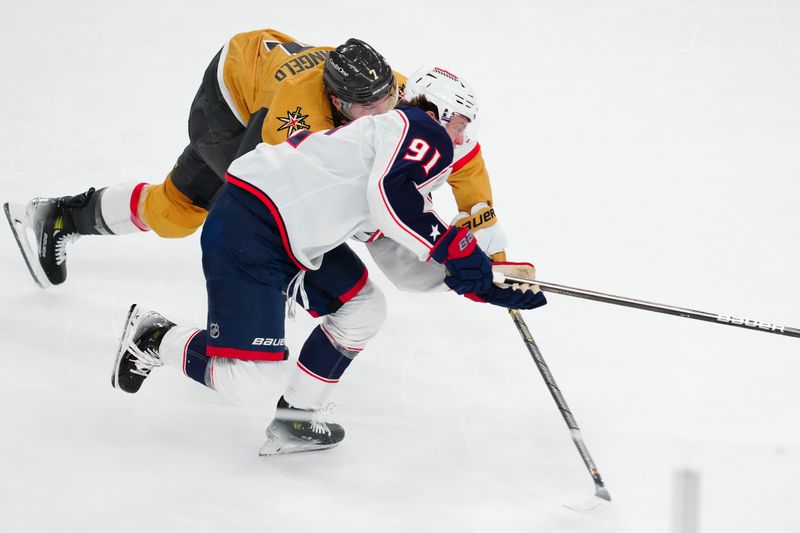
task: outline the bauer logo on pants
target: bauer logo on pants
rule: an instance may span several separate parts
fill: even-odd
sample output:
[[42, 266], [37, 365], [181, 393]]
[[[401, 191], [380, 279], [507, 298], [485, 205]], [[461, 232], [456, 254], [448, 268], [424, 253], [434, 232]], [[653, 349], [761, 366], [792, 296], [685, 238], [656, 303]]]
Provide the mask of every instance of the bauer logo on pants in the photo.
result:
[[259, 338], [254, 339], [251, 345], [262, 346], [285, 346], [285, 338]]

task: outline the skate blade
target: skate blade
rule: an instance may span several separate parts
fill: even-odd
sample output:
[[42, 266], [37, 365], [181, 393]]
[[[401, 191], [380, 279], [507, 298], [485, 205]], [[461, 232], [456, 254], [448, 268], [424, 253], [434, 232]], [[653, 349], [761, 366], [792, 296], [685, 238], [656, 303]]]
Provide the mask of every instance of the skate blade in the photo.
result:
[[111, 383], [113, 388], [119, 388], [117, 385], [117, 378], [119, 371], [119, 367], [123, 357], [126, 352], [132, 334], [134, 330], [133, 326], [136, 315], [138, 315], [138, 304], [132, 304], [125, 321], [124, 327], [121, 335], [118, 349], [111, 377]]
[[6, 217], [29, 272], [37, 286], [44, 289], [52, 286], [47, 277], [39, 262], [37, 254], [33, 251], [27, 230], [32, 228], [25, 207], [18, 204], [4, 203], [4, 209]]
[[272, 456], [310, 452], [324, 450], [332, 448], [338, 445], [338, 443], [326, 445], [315, 445], [306, 443], [296, 442], [287, 443], [276, 438], [268, 434], [267, 440], [259, 451], [259, 457]]

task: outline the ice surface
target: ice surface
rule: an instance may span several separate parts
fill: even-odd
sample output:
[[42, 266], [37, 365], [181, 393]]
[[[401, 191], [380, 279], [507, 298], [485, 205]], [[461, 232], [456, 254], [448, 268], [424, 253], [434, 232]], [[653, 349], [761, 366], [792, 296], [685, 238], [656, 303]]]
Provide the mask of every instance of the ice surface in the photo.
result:
[[[340, 448], [315, 455], [261, 459], [257, 454], [270, 414], [263, 409], [232, 405], [169, 369], [158, 369], [135, 397], [111, 389], [109, 376], [119, 332], [130, 302], [138, 301], [182, 322], [203, 324], [206, 304], [197, 236], [171, 242], [152, 235], [82, 239], [70, 249], [68, 284], [45, 292], [33, 286], [6, 223], [0, 228], [0, 532], [84, 531], [381, 531], [667, 533], [670, 525], [670, 480], [675, 469], [699, 471], [701, 532], [798, 532], [795, 493], [800, 467], [800, 345], [797, 340], [553, 295], [548, 306], [525, 316], [615, 500], [605, 514], [573, 515], [560, 505], [590, 497], [594, 487], [546, 390], [507, 313], [449, 295], [401, 295], [373, 269], [392, 306], [386, 327], [351, 368], [334, 397], [348, 437]], [[790, 1], [453, 1], [397, 6], [395, 15], [380, 2], [129, 2], [10, 0], [0, 4], [0, 44], [4, 50], [0, 99], [0, 200], [24, 202], [34, 195], [61, 195], [127, 180], [161, 181], [186, 143], [186, 113], [207, 63], [226, 38], [239, 31], [272, 26], [310, 43], [335, 44], [355, 35], [373, 44], [402, 72], [433, 62], [469, 77], [480, 96], [482, 145], [493, 180], [497, 212], [511, 239], [510, 257], [534, 261], [547, 281], [698, 309], [800, 326], [800, 208], [800, 5]], [[306, 316], [289, 325], [289, 343], [296, 351], [314, 321]], [[445, 216], [453, 215], [452, 200], [439, 194]]]

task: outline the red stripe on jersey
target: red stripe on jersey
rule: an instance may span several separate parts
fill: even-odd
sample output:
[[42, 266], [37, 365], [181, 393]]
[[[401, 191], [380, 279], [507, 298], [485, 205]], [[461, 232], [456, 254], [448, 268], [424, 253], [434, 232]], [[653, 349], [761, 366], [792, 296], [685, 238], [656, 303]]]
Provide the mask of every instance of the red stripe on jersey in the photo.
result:
[[210, 357], [220, 357], [244, 360], [263, 361], [284, 361], [284, 348], [276, 352], [270, 352], [251, 350], [245, 350], [233, 348], [216, 347], [208, 346], [206, 349], [206, 355]]
[[139, 215], [138, 210], [142, 192], [147, 183], [139, 183], [134, 189], [131, 195], [130, 202], [130, 220], [140, 231], [149, 231], [148, 227], [142, 220]]
[[406, 117], [402, 112], [395, 110], [396, 113], [400, 116], [404, 123], [404, 129], [399, 142], [393, 154], [387, 167], [379, 179], [378, 184], [382, 200], [393, 221], [403, 230], [424, 245], [430, 250], [431, 244], [414, 232], [409, 230], [395, 215], [387, 198], [383, 186], [383, 181], [386, 175], [389, 171], [395, 159], [400, 148], [403, 144], [408, 128], [408, 121]]
[[475, 147], [468, 153], [463, 157], [453, 164], [453, 173], [458, 171], [473, 159], [477, 155], [480, 150], [480, 144], [476, 143]]
[[339, 382], [339, 379], [333, 380], [323, 378], [309, 370], [298, 361], [297, 366], [304, 372], [310, 376], [316, 379], [325, 383], [334, 384]]
[[267, 208], [270, 212], [278, 227], [286, 253], [299, 269], [306, 271], [310, 270], [297, 260], [292, 251], [285, 225], [276, 206], [266, 194], [258, 188], [227, 173], [225, 176], [228, 182], [248, 192], [260, 200]]
[[363, 288], [366, 284], [368, 279], [368, 271], [365, 267], [361, 277], [360, 278], [353, 287], [343, 294], [338, 297], [342, 303], [346, 303], [356, 296]]

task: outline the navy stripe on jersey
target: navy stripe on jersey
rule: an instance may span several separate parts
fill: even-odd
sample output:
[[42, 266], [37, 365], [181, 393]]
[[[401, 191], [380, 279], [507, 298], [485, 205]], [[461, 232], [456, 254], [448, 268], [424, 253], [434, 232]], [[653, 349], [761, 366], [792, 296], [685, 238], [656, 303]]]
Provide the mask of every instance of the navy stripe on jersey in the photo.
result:
[[432, 211], [426, 211], [425, 196], [419, 189], [431, 183], [451, 166], [453, 155], [453, 144], [445, 129], [422, 110], [415, 108], [399, 107], [401, 117], [407, 119], [407, 130], [402, 142], [379, 185], [385, 206], [390, 212], [393, 218], [405, 231], [430, 248], [447, 227]]
[[285, 142], [289, 144], [293, 147], [296, 148], [313, 133], [308, 130], [300, 130], [288, 138]]

